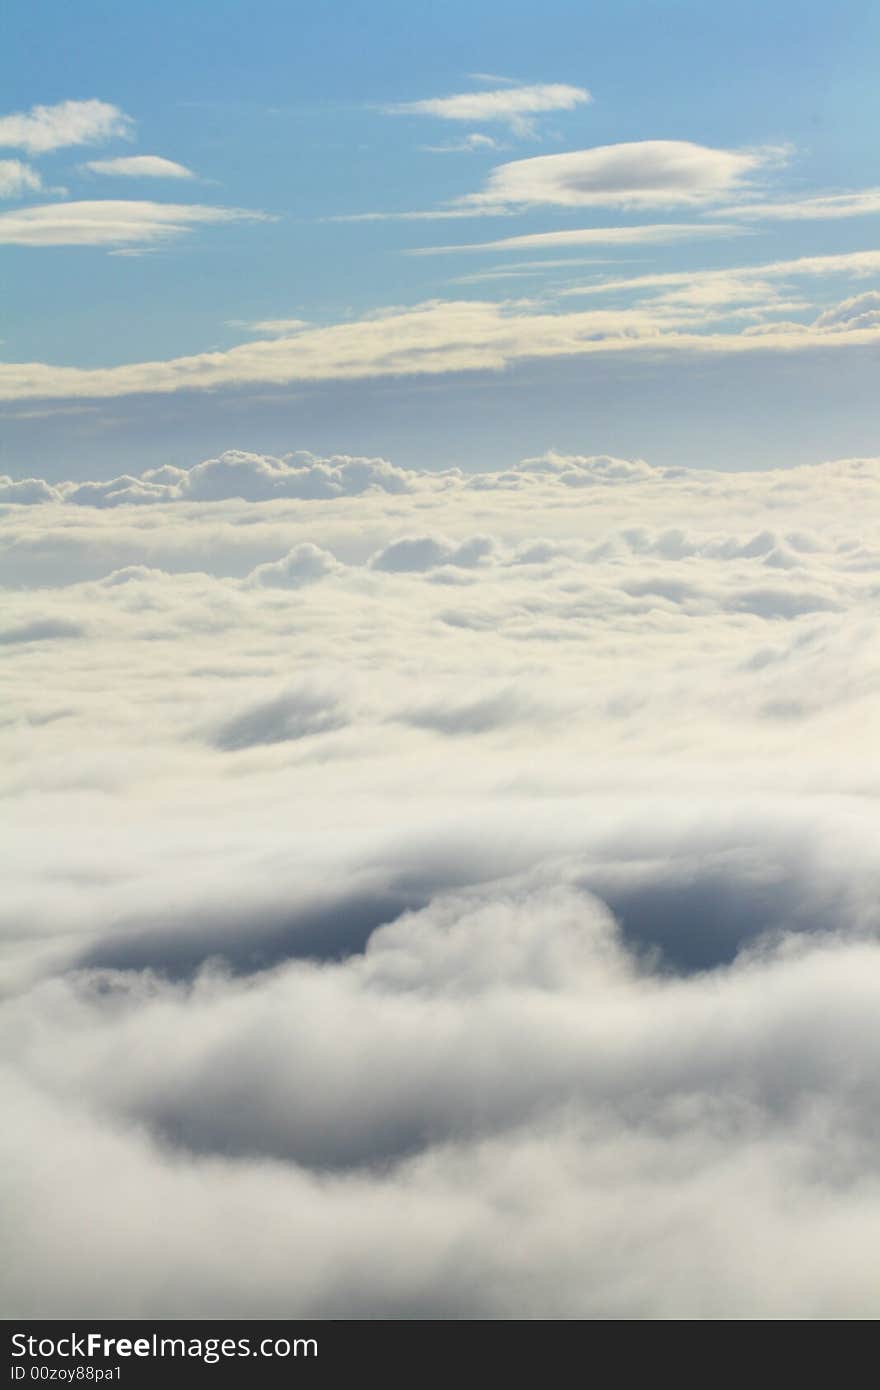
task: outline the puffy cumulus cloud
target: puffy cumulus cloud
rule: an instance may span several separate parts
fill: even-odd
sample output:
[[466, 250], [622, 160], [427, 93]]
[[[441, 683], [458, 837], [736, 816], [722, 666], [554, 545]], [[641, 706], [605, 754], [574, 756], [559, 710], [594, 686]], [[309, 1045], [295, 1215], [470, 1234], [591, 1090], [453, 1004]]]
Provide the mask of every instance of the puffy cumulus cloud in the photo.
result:
[[465, 199], [472, 204], [509, 205], [603, 206], [642, 208], [695, 204], [718, 199], [734, 191], [752, 172], [783, 157], [780, 150], [729, 150], [708, 147], [685, 141], [654, 140], [611, 145], [509, 162], [493, 169], [484, 190]]
[[[235, 497], [256, 501], [285, 496], [311, 499], [357, 495], [374, 487], [393, 493], [404, 492], [408, 486], [406, 474], [383, 460], [341, 456], [319, 459], [305, 452], [280, 459], [230, 451], [219, 457], [179, 472], [179, 480], [169, 486], [176, 488], [178, 496], [197, 501], [209, 501]], [[170, 479], [172, 475], [166, 471], [162, 476]]]
[[109, 139], [129, 136], [133, 128], [133, 121], [115, 105], [97, 99], [87, 100], [67, 100], [51, 106], [37, 105], [27, 111], [0, 116], [0, 148], [21, 148], [32, 154], [48, 153], [60, 148], [101, 142]]
[[14, 480], [8, 475], [0, 475], [0, 503], [12, 503], [24, 505], [30, 505], [46, 501], [58, 500], [58, 491], [44, 480], [35, 478]]
[[[490, 474], [424, 474], [379, 461], [236, 455], [112, 484], [113, 505], [71, 505], [72, 483], [34, 507], [9, 501], [1, 512], [4, 606], [0, 795], [14, 803], [0, 921], [2, 1101], [17, 1122], [4, 1128], [3, 1305], [13, 1316], [864, 1317], [873, 1311], [880, 1272], [878, 780], [865, 751], [876, 743], [880, 688], [875, 619], [880, 590], [880, 460], [740, 473], [653, 467], [648, 461], [551, 452]], [[79, 1254], [86, 1238], [103, 1253], [84, 1278]]]
[[279, 560], [267, 562], [255, 567], [248, 577], [248, 582], [251, 586], [288, 589], [295, 589], [318, 580], [339, 570], [340, 566], [332, 554], [309, 542], [303, 542], [295, 547]]
[[[551, 449], [543, 455], [524, 460], [519, 467], [519, 471], [527, 475], [549, 475], [567, 486], [579, 487], [644, 480], [658, 477], [658, 471], [642, 460], [625, 460], [605, 455], [592, 456], [566, 455]], [[670, 470], [664, 470], [662, 476], [670, 476]]]
[[421, 572], [445, 565], [463, 568], [472, 568], [489, 559], [493, 555], [494, 543], [491, 537], [481, 536], [470, 537], [460, 543], [451, 542], [447, 538], [429, 536], [405, 537], [393, 542], [375, 554], [370, 563], [374, 569], [392, 572]]
[[68, 201], [38, 206], [0, 214], [0, 244], [40, 247], [51, 246], [118, 246], [158, 243], [183, 235], [195, 226], [203, 224], [266, 220], [266, 214], [238, 209], [129, 200]]
[[105, 481], [66, 482], [53, 486], [40, 479], [13, 480], [5, 475], [0, 478], [0, 503], [34, 504], [49, 501], [103, 509], [170, 502], [215, 502], [239, 499], [253, 503], [288, 498], [314, 500], [358, 495], [374, 489], [394, 494], [408, 491], [412, 485], [408, 473], [382, 459], [339, 455], [321, 458], [302, 450], [283, 458], [231, 450], [186, 469], [168, 465], [148, 470], [137, 476], [124, 474]]
[[[364, 955], [336, 965], [290, 964], [245, 985], [207, 974], [191, 987], [91, 973], [37, 987], [7, 1012], [7, 1043], [18, 1122], [5, 1130], [6, 1171], [17, 1199], [5, 1271], [6, 1306], [19, 1316], [35, 1307], [82, 1316], [179, 1312], [394, 1317], [869, 1317], [876, 1283], [880, 1185], [876, 1162], [878, 947], [874, 942], [815, 942], [783, 947], [712, 976], [675, 979], [646, 974], [623, 948], [606, 911], [584, 894], [521, 890], [448, 899], [375, 932]], [[103, 1257], [84, 1282], [74, 1252], [89, 1229]], [[63, 1205], [53, 1173], [62, 1134], [66, 1179]]]
[[43, 187], [41, 178], [37, 171], [22, 161], [14, 159], [0, 159], [0, 198], [15, 198], [29, 193], [41, 191]]

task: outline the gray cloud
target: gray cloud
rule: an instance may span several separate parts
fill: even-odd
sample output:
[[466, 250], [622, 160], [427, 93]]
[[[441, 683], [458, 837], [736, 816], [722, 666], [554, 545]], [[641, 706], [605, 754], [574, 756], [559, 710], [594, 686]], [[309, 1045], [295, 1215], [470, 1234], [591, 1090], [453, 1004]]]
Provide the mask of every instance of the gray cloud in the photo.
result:
[[385, 547], [371, 558], [370, 562], [373, 568], [394, 573], [421, 572], [445, 565], [466, 568], [471, 568], [490, 558], [495, 547], [492, 537], [480, 536], [471, 537], [460, 543], [451, 542], [443, 537], [421, 536], [402, 538]]
[[465, 200], [477, 204], [556, 204], [564, 206], [602, 206], [640, 208], [692, 204], [721, 197], [737, 189], [746, 177], [768, 162], [778, 162], [784, 153], [780, 150], [729, 150], [712, 148], [685, 141], [652, 140], [602, 146], [515, 161], [494, 168], [484, 191]]
[[296, 741], [343, 727], [346, 719], [339, 701], [334, 697], [304, 688], [298, 688], [248, 707], [219, 724], [210, 736], [216, 747], [225, 751], [236, 751], [259, 745]]
[[32, 620], [13, 627], [0, 630], [0, 645], [39, 642], [61, 639], [83, 637], [86, 631], [80, 624], [62, 619], [45, 618]]
[[397, 718], [416, 727], [452, 736], [487, 733], [519, 723], [530, 722], [539, 724], [551, 716], [552, 712], [515, 689], [508, 688], [482, 695], [473, 699], [445, 704], [439, 702], [427, 703], [402, 711]]

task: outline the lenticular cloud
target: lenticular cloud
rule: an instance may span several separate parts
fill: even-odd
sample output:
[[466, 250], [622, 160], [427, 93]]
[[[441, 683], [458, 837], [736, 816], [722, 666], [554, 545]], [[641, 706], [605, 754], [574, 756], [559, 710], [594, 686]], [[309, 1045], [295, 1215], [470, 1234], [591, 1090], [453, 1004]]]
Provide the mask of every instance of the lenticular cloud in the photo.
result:
[[874, 1316], [880, 1265], [880, 895], [877, 736], [880, 460], [858, 459], [777, 472], [658, 469], [643, 461], [550, 453], [492, 473], [423, 473], [380, 459], [229, 453], [199, 464], [92, 482], [0, 481], [4, 609], [0, 642], [8, 699], [0, 732], [9, 866], [2, 905], [4, 1106], [4, 1306], [12, 1316], [838, 1318]]

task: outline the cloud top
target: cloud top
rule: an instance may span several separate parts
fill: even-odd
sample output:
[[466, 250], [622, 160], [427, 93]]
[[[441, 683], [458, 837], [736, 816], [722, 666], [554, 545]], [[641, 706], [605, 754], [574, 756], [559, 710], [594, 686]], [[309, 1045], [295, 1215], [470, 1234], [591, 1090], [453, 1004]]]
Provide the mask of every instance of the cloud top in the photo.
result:
[[[194, 466], [88, 483], [7, 482], [21, 494], [0, 506], [4, 705], [0, 728], [0, 796], [14, 804], [0, 912], [2, 1105], [17, 1121], [2, 1128], [3, 1307], [17, 1317], [165, 1316], [787, 1318], [871, 1315], [879, 1276], [877, 1014], [880, 1003], [876, 779], [864, 753], [877, 734], [880, 460], [846, 459], [814, 467], [728, 472], [667, 467], [588, 451], [536, 455], [494, 472], [420, 472], [379, 459], [229, 451]], [[84, 1242], [103, 1255], [83, 1281]], [[873, 302], [856, 295], [844, 314], [872, 314]]]

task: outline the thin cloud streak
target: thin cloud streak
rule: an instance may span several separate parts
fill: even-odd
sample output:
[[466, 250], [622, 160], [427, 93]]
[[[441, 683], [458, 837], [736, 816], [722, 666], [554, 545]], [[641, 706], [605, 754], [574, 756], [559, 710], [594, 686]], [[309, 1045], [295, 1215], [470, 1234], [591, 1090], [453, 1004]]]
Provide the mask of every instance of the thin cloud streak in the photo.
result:
[[407, 254], [417, 256], [490, 251], [553, 248], [569, 246], [598, 245], [664, 244], [685, 240], [717, 237], [735, 237], [743, 234], [743, 229], [733, 225], [692, 223], [665, 223], [601, 228], [571, 229], [552, 232], [534, 233], [482, 242], [407, 249]]
[[139, 155], [102, 160], [89, 161], [83, 167], [89, 172], [102, 175], [118, 177], [133, 177], [191, 179], [195, 177], [193, 172], [177, 162], [155, 155]]
[[242, 209], [129, 200], [96, 200], [48, 204], [0, 214], [0, 244], [36, 247], [67, 246], [115, 246], [137, 243], [162, 242], [183, 235], [197, 225], [270, 220], [266, 214]]
[[558, 83], [526, 86], [504, 86], [497, 90], [481, 91], [386, 105], [383, 109], [387, 114], [425, 116], [447, 121], [484, 122], [503, 122], [521, 133], [530, 133], [532, 129], [529, 117], [552, 111], [568, 111], [592, 101], [591, 94], [584, 88]]

